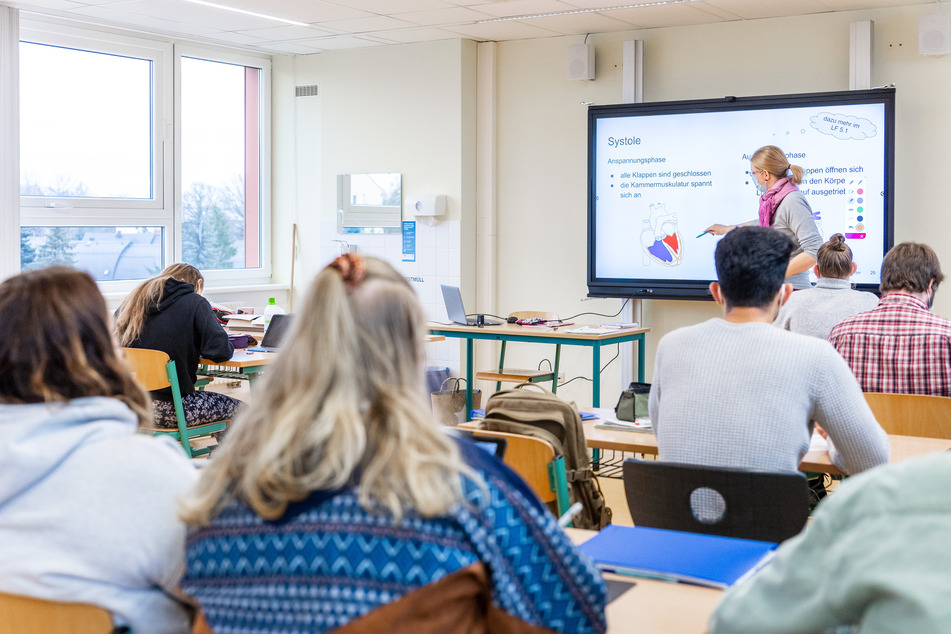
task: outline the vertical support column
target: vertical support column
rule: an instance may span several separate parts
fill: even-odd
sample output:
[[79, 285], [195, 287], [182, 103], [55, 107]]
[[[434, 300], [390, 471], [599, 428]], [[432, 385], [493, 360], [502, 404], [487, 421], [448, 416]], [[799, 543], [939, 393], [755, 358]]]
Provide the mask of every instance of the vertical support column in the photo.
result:
[[[497, 278], [497, 111], [497, 43], [493, 42], [478, 43], [477, 54], [476, 172], [476, 257], [477, 265], [476, 286], [476, 306], [479, 312], [496, 314]], [[494, 363], [496, 343], [479, 341], [475, 355], [480, 363], [491, 357]], [[473, 363], [470, 350], [468, 363]]]
[[622, 42], [622, 103], [641, 103], [643, 99], [643, 40], [630, 40]]
[[871, 60], [872, 32], [873, 22], [869, 20], [854, 22], [850, 24], [850, 67], [849, 90], [856, 90], [869, 89], [871, 85]]
[[[641, 103], [643, 99], [643, 40], [630, 40], [622, 42], [622, 101], [626, 103]], [[631, 343], [621, 344], [621, 363], [620, 390], [625, 389], [634, 379], [635, 360]], [[632, 298], [622, 311], [619, 320], [623, 322], [641, 322], [641, 300]]]
[[10, 7], [0, 6], [0, 281], [18, 272], [20, 255], [19, 242], [20, 231], [19, 186], [20, 173], [19, 158], [19, 23], [18, 10]]

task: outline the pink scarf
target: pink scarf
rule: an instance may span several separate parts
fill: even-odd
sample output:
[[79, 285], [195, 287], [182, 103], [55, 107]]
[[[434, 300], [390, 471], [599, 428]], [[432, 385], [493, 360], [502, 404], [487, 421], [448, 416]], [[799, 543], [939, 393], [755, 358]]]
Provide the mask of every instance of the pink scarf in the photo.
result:
[[789, 193], [800, 190], [798, 187], [790, 178], [786, 177], [781, 179], [770, 189], [760, 197], [759, 210], [759, 222], [760, 226], [767, 227], [771, 225], [777, 208], [782, 201]]

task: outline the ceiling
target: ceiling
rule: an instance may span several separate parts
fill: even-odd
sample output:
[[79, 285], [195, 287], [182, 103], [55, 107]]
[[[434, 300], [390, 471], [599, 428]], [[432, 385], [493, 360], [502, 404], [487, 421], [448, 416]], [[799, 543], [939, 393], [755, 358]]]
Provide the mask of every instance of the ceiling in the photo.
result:
[[[279, 54], [311, 54], [330, 50], [449, 39], [466, 38], [478, 41], [498, 41], [677, 26], [922, 4], [922, 0], [669, 0], [665, 3], [636, 0], [212, 0], [216, 4], [300, 22], [300, 26], [181, 0], [0, 0], [4, 4], [30, 11], [152, 33]], [[624, 5], [628, 8], [605, 9]], [[503, 18], [517, 19], [486, 22]]]

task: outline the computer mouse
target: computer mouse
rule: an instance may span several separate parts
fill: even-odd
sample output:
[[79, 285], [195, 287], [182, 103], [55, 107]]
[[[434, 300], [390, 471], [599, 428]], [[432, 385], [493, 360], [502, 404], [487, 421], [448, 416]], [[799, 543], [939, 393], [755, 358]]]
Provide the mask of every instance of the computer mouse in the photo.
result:
[[517, 323], [518, 319], [518, 318], [513, 316], [509, 316], [507, 319], [507, 323], [512, 324]]

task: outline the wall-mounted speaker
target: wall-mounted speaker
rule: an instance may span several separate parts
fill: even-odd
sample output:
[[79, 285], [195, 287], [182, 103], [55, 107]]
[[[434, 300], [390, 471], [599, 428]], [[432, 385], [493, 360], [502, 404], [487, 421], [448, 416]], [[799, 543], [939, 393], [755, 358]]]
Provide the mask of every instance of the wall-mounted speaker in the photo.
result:
[[593, 45], [585, 44], [572, 45], [567, 47], [567, 79], [572, 80], [593, 80], [595, 77], [595, 50]]
[[951, 14], [926, 14], [919, 16], [918, 32], [919, 50], [920, 55], [943, 55], [951, 53]]

